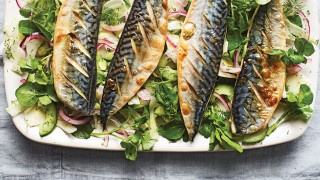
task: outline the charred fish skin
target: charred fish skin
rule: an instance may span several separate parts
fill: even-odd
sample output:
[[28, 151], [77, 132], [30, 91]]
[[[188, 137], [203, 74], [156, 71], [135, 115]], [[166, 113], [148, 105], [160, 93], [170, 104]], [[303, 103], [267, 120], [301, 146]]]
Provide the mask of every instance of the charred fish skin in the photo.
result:
[[200, 125], [204, 113], [211, 96], [213, 93], [216, 82], [223, 52], [223, 46], [227, 25], [226, 23], [229, 10], [227, 3], [223, 0], [193, 0], [190, 6], [189, 11], [183, 26], [180, 41], [179, 51], [177, 64], [178, 66], [178, 87], [180, 107], [186, 128], [187, 128], [189, 139], [192, 140], [196, 134]]
[[68, 0], [63, 2], [57, 19], [54, 41], [54, 50], [52, 68], [53, 72], [55, 89], [60, 100], [71, 109], [75, 110], [88, 115], [92, 114], [94, 110], [96, 87], [96, 47], [97, 43], [101, 9], [102, 5], [102, 0]]
[[109, 118], [121, 108], [135, 95], [155, 69], [159, 62], [165, 47], [168, 18], [168, 2], [165, 0], [135, 0], [133, 3], [132, 8], [115, 52], [111, 63], [109, 67], [101, 103], [101, 115], [102, 123], [105, 124]]
[[243, 66], [236, 84], [234, 98], [232, 106], [232, 132], [238, 134], [250, 134], [260, 130], [266, 127], [282, 97], [282, 94], [284, 90], [286, 75], [286, 69], [285, 65], [277, 55], [273, 57], [268, 55], [272, 49], [285, 49], [286, 45], [283, 15], [283, 9], [281, 0], [272, 0], [268, 5], [261, 6], [255, 18], [250, 37], [250, 40], [247, 53], [244, 59]]

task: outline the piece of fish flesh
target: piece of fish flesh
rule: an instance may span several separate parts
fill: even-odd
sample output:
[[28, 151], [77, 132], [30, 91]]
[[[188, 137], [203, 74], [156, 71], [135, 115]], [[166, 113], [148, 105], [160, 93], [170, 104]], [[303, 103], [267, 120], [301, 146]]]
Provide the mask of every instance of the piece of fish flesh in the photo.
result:
[[282, 0], [272, 0], [268, 5], [261, 6], [256, 16], [252, 27], [248, 49], [247, 53], [244, 59], [241, 72], [237, 81], [235, 89], [235, 93], [232, 106], [232, 129], [233, 133], [242, 134], [250, 134], [265, 128], [271, 118], [281, 99], [285, 87], [286, 71], [286, 65], [281, 60], [279, 56], [268, 56], [269, 52], [274, 49], [280, 49], [284, 50], [286, 47], [286, 38]]
[[101, 9], [102, 5], [101, 0], [65, 0], [62, 3], [58, 16], [56, 24], [54, 40], [54, 49], [52, 69], [53, 71], [55, 89], [58, 97], [65, 105], [72, 109], [88, 115], [93, 113], [94, 109], [96, 93], [96, 49], [100, 19]]
[[101, 119], [103, 124], [105, 124], [110, 116], [111, 116], [124, 106], [139, 90], [156, 68], [159, 62], [165, 47], [168, 18], [168, 4], [167, 0], [134, 0], [132, 7], [111, 63], [109, 67], [101, 103]]
[[211, 96], [213, 93], [217, 79], [223, 51], [224, 40], [227, 26], [226, 24], [228, 13], [228, 4], [223, 0], [193, 0], [191, 4], [183, 26], [180, 42], [177, 65], [178, 65], [178, 89], [180, 105], [181, 110], [185, 125], [187, 129], [190, 140], [192, 140], [196, 134], [200, 125], [204, 113]]

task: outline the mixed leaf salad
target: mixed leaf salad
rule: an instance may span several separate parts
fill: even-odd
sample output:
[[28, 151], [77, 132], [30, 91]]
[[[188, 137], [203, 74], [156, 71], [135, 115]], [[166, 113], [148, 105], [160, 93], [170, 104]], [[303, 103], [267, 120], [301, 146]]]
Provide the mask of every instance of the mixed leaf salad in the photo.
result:
[[[53, 42], [55, 23], [61, 4], [60, 0], [33, 0], [27, 1], [17, 0], [22, 18], [16, 26], [6, 28], [5, 55], [14, 63], [12, 70], [21, 75], [20, 86], [15, 93], [17, 100], [10, 102], [6, 112], [13, 116], [23, 113], [25, 120], [29, 127], [39, 127], [39, 133], [41, 137], [49, 135], [56, 127], [60, 128], [68, 134], [72, 134], [75, 138], [88, 139], [92, 137], [100, 138], [107, 149], [110, 136], [121, 140], [121, 147], [125, 149], [125, 155], [128, 160], [136, 160], [138, 150], [151, 151], [160, 136], [171, 142], [183, 141], [187, 142], [189, 140], [181, 114], [178, 100], [177, 75], [177, 54], [181, 30], [190, 5], [191, 0], [169, 0], [169, 20], [166, 47], [158, 67], [139, 92], [130, 100], [128, 104], [110, 119], [106, 129], [102, 127], [100, 120], [100, 106], [102, 91], [111, 61], [132, 4], [131, 0], [106, 0], [103, 6], [97, 51], [97, 100], [95, 106], [96, 111], [91, 117], [73, 111], [64, 106], [57, 97], [54, 89], [51, 62], [54, 42]], [[258, 143], [271, 134], [283, 121], [291, 119], [300, 119], [307, 122], [310, 118], [313, 111], [310, 106], [313, 101], [313, 94], [308, 83], [302, 83], [297, 91], [292, 91], [289, 81], [281, 103], [285, 110], [275, 123], [268, 128], [253, 134], [240, 136], [232, 134], [229, 118], [233, 91], [237, 76], [241, 70], [241, 63], [246, 53], [249, 39], [250, 28], [258, 8], [271, 0], [231, 0], [227, 26], [227, 32], [223, 57], [220, 69], [218, 83], [215, 88], [215, 92], [208, 105], [199, 131], [200, 135], [209, 139], [209, 149], [213, 150], [219, 147], [226, 149], [233, 149], [243, 153], [242, 144], [253, 144]], [[315, 52], [314, 45], [318, 43], [312, 36], [309, 20], [302, 10], [304, 6], [303, 2], [298, 0], [287, 0], [284, 5], [285, 9], [287, 36], [287, 51], [274, 49], [269, 55], [280, 55], [287, 66], [288, 77], [297, 75], [302, 69], [300, 65], [312, 61], [308, 58]]]

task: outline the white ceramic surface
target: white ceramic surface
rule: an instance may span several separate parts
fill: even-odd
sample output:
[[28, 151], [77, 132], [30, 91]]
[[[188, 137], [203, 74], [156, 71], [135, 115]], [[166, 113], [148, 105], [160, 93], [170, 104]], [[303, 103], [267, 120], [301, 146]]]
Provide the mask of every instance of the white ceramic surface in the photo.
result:
[[[41, 138], [38, 132], [38, 128], [29, 128], [25, 122], [22, 115], [20, 115], [13, 118], [13, 121], [16, 127], [23, 135], [32, 140], [41, 143], [70, 147], [106, 150], [123, 150], [120, 146], [120, 141], [111, 137], [108, 148], [105, 148], [102, 144], [102, 139], [92, 137], [87, 140], [77, 139], [63, 132], [60, 128], [56, 128], [51, 134], [46, 137]], [[273, 133], [262, 142], [256, 145], [244, 146], [245, 149], [258, 148], [291, 141], [301, 136], [308, 128], [308, 124], [298, 121], [292, 121], [284, 123]], [[208, 151], [209, 140], [197, 135], [193, 143], [185, 143], [181, 141], [176, 143], [171, 143], [160, 137], [154, 147], [154, 151], [199, 151]], [[14, 92], [19, 86], [21, 77], [10, 70], [12, 65], [10, 61], [5, 60], [4, 73], [7, 101], [9, 102], [16, 99]], [[315, 95], [316, 90], [318, 69], [318, 48], [316, 48], [317, 52], [311, 57], [314, 60], [303, 68], [302, 74], [312, 82], [311, 87]], [[318, 23], [317, 5], [311, 0], [306, 0], [307, 7], [306, 5], [305, 11], [311, 12], [307, 14], [310, 21], [312, 35], [318, 39], [319, 28]], [[13, 21], [17, 21], [18, 17], [18, 9], [14, 1], [10, 0], [6, 0], [5, 20], [5, 24], [9, 24]], [[276, 119], [277, 115], [272, 119]], [[215, 149], [218, 151], [221, 149]]]

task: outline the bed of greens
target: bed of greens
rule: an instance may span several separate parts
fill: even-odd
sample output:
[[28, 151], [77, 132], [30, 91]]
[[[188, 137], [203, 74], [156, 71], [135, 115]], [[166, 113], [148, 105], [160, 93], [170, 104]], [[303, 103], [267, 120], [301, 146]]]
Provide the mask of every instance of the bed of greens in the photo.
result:
[[[156, 70], [135, 97], [130, 100], [128, 104], [112, 117], [104, 131], [99, 118], [101, 97], [107, 71], [130, 9], [132, 1], [128, 0], [106, 0], [103, 7], [98, 44], [97, 67], [97, 102], [95, 106], [96, 112], [91, 116], [86, 116], [72, 111], [64, 106], [57, 97], [53, 85], [53, 77], [51, 71], [51, 62], [54, 42], [52, 42], [54, 34], [55, 20], [61, 4], [60, 0], [16, 0], [22, 17], [17, 26], [8, 26], [5, 30], [6, 37], [5, 44], [5, 55], [13, 64], [11, 70], [21, 76], [20, 82], [20, 86], [15, 92], [16, 100], [11, 102], [6, 110], [12, 117], [22, 114], [28, 127], [38, 128], [40, 137], [50, 136], [52, 131], [58, 127], [71, 137], [82, 139], [97, 138], [101, 140], [101, 146], [108, 150], [108, 144], [114, 139], [118, 139], [127, 159], [136, 160], [138, 150], [150, 151], [161, 137], [173, 143], [179, 141], [187, 142], [189, 139], [180, 113], [177, 88], [177, 72], [176, 64], [178, 43], [183, 23], [188, 11], [191, 0], [169, 0], [169, 19], [167, 39], [165, 51]], [[291, 119], [297, 119], [307, 122], [312, 114], [313, 93], [308, 82], [300, 83], [298, 88], [292, 89], [289, 80], [286, 87], [286, 92], [283, 96], [280, 107], [282, 115], [265, 129], [254, 134], [242, 136], [232, 134], [229, 120], [232, 95], [237, 76], [241, 69], [241, 62], [247, 50], [249, 33], [253, 18], [259, 6], [269, 2], [265, 0], [231, 0], [226, 39], [223, 58], [219, 74], [219, 80], [212, 98], [207, 108], [197, 136], [202, 136], [209, 139], [208, 150], [214, 150], [220, 148], [243, 152], [243, 145], [260, 143], [280, 126], [282, 122]], [[309, 57], [315, 53], [314, 45], [318, 44], [317, 39], [313, 38], [307, 14], [301, 10], [305, 7], [303, 1], [295, 0], [287, 0], [284, 5], [285, 9], [288, 50], [273, 50], [270, 55], [282, 55], [282, 61], [286, 63], [288, 76], [297, 76], [304, 67], [300, 65], [312, 62]]]

